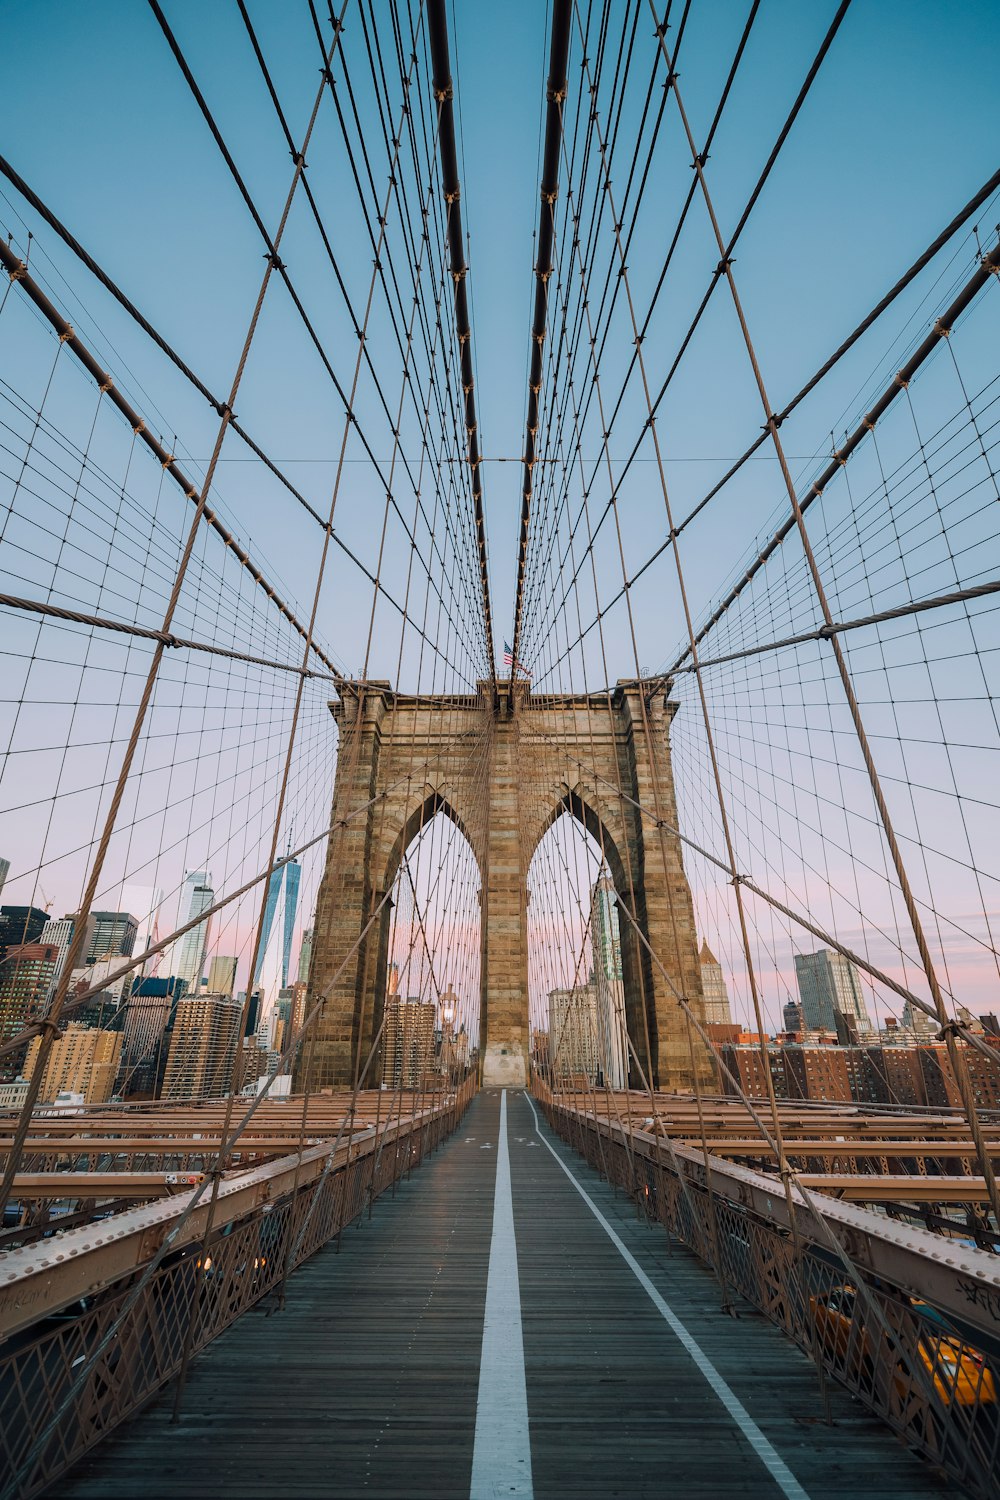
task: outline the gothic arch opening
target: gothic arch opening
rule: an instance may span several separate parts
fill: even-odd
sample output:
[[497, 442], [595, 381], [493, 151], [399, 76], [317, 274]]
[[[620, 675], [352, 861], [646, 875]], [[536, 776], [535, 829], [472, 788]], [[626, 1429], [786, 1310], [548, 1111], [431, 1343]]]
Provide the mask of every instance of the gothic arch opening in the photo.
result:
[[424, 1090], [458, 1082], [478, 1063], [481, 971], [481, 883], [477, 858], [460, 820], [446, 800], [435, 793], [426, 799], [407, 820], [391, 852], [387, 872], [392, 878], [391, 895], [382, 912], [374, 990], [373, 1035], [383, 1029], [374, 1062], [379, 1075], [371, 1081], [389, 1088]]
[[529, 1010], [533, 1063], [557, 1082], [586, 1077], [591, 1084], [624, 1089], [636, 1075], [635, 1052], [645, 1061], [648, 1037], [644, 977], [634, 927], [620, 906], [630, 898], [627, 872], [617, 847], [596, 812], [577, 792], [567, 792], [547, 819], [532, 856], [527, 875], [527, 923]]
[[481, 862], [475, 850], [473, 836], [464, 820], [451, 801], [439, 790], [433, 789], [417, 800], [388, 850], [385, 866], [380, 883], [384, 891], [397, 878], [403, 858], [426, 828], [439, 816], [450, 821], [462, 836], [472, 852], [478, 870], [481, 870]]
[[[411, 844], [432, 825], [443, 823], [469, 841], [475, 912], [468, 912], [469, 932], [480, 926], [478, 1014], [471, 957], [466, 1001], [471, 1057], [478, 1039], [483, 1081], [505, 1087], [523, 1087], [530, 1044], [529, 988], [534, 990], [535, 1030], [541, 1029], [537, 964], [529, 987], [529, 922], [536, 937], [540, 894], [529, 914], [528, 890], [542, 879], [547, 836], [558, 822], [601, 850], [617, 903], [624, 1005], [630, 1042], [629, 1083], [683, 1086], [692, 1078], [691, 1046], [675, 997], [681, 992], [700, 1005], [700, 979], [691, 900], [677, 838], [649, 824], [639, 804], [653, 774], [674, 808], [667, 729], [672, 708], [663, 694], [641, 701], [642, 685], [625, 683], [605, 702], [559, 694], [534, 706], [527, 689], [512, 703], [494, 704], [488, 694], [412, 696], [392, 692], [387, 684], [368, 684], [353, 757], [339, 759], [327, 866], [319, 894], [311, 986], [329, 994], [304, 1073], [319, 1087], [352, 1082], [381, 1022], [388, 985], [393, 896]], [[585, 712], [595, 769], [593, 786], [563, 778], [568, 763], [559, 746], [578, 732]], [[588, 912], [599, 867], [578, 878], [568, 906]], [[654, 714], [655, 734], [636, 737], [633, 726]], [[343, 701], [332, 705], [338, 724], [349, 715]], [[538, 855], [530, 883], [527, 864]]]

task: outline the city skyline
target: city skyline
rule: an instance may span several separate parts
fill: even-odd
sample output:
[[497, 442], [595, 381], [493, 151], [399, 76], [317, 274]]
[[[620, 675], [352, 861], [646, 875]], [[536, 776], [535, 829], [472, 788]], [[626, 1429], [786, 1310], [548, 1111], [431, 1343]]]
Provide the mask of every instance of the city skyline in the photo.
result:
[[[185, 981], [189, 991], [195, 991], [200, 984], [211, 934], [212, 918], [208, 917], [178, 939], [169, 955], [170, 972]], [[182, 926], [214, 904], [215, 894], [208, 871], [193, 871], [185, 873], [185, 880], [178, 912], [178, 927]]]
[[609, 874], [603, 871], [594, 886], [591, 898], [590, 929], [597, 1012], [597, 1022], [601, 1064], [607, 1086], [618, 1089], [627, 1086], [630, 1064], [628, 1048], [620, 926], [613, 883]]
[[258, 1025], [262, 1035], [270, 1043], [274, 1023], [275, 1009], [280, 992], [288, 988], [293, 940], [296, 926], [301, 868], [295, 860], [287, 860], [271, 873], [268, 883], [258, 953], [253, 975], [252, 988], [260, 991], [261, 1001]]
[[837, 1015], [853, 1022], [862, 1033], [868, 1031], [870, 1027], [857, 967], [841, 954], [823, 948], [813, 953], [795, 955], [796, 975], [805, 1024], [810, 1029], [824, 1028], [837, 1031]]

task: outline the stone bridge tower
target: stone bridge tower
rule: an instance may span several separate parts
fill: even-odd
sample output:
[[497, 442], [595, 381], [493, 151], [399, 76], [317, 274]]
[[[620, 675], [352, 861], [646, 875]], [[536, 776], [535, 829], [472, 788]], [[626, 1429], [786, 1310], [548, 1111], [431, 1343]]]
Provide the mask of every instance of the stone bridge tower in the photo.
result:
[[[526, 1083], [529, 1042], [528, 993], [527, 877], [532, 855], [545, 832], [564, 811], [580, 820], [602, 848], [618, 897], [628, 1032], [645, 1069], [659, 1088], [689, 1088], [694, 1080], [688, 1028], [674, 992], [636, 934], [637, 925], [680, 992], [702, 1016], [701, 980], [691, 894], [681, 860], [668, 730], [676, 708], [661, 678], [619, 681], [613, 690], [598, 694], [533, 695], [525, 683], [481, 683], [475, 695], [412, 696], [393, 692], [388, 681], [341, 681], [331, 709], [341, 734], [326, 868], [318, 897], [309, 986], [310, 1003], [328, 991], [323, 1014], [303, 1048], [296, 1083], [315, 1089], [352, 1083], [380, 1024], [386, 988], [391, 901], [384, 902], [411, 841], [439, 811], [450, 817], [470, 841], [482, 880], [480, 1060], [484, 1084], [518, 1087]], [[694, 1036], [694, 1065], [705, 1082], [712, 1076], [705, 1050]], [[640, 1086], [633, 1063], [631, 1083]]]

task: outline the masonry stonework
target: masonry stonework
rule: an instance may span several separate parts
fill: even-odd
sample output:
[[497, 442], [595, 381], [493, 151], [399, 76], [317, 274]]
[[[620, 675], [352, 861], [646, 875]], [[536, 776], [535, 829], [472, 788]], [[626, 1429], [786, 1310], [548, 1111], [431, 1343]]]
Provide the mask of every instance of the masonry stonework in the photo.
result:
[[295, 1086], [315, 1089], [351, 1083], [365, 1066], [380, 1024], [386, 987], [392, 887], [408, 844], [439, 811], [452, 819], [470, 842], [480, 873], [482, 965], [480, 1064], [484, 1085], [522, 1087], [528, 1080], [528, 870], [540, 839], [563, 812], [580, 819], [601, 848], [618, 896], [627, 1020], [634, 1054], [630, 1082], [639, 1088], [643, 1072], [659, 1088], [686, 1088], [712, 1077], [705, 1049], [690, 1032], [677, 996], [702, 1015], [701, 980], [691, 892], [682, 866], [668, 730], [675, 711], [662, 679], [621, 681], [604, 694], [534, 695], [524, 683], [481, 683], [476, 695], [411, 696], [392, 692], [389, 682], [341, 682], [331, 710], [341, 732], [327, 862], [318, 897], [308, 1002], [325, 995], [323, 1012], [302, 1049]]

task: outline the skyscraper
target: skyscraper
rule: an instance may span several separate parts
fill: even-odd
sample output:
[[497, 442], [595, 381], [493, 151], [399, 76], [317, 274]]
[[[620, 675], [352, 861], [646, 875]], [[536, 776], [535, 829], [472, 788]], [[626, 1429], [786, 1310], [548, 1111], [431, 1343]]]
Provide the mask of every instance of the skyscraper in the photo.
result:
[[300, 947], [297, 978], [299, 984], [308, 984], [312, 952], [314, 932], [313, 928], [304, 930]]
[[383, 1084], [404, 1089], [417, 1089], [421, 1087], [425, 1076], [430, 1070], [434, 1049], [434, 1034], [436, 1007], [433, 1002], [423, 1003], [417, 998], [401, 999], [397, 996], [387, 999], [385, 1009], [385, 1022], [383, 1036]]
[[207, 986], [208, 991], [231, 996], [234, 991], [237, 967], [237, 957], [216, 955], [211, 958], [208, 969]]
[[599, 1064], [605, 1081], [612, 1089], [626, 1088], [628, 1077], [628, 1053], [620, 930], [615, 890], [609, 874], [602, 873], [592, 891], [590, 928], [593, 960], [593, 980], [596, 997], [596, 1019], [599, 1053]]
[[40, 940], [42, 930], [49, 921], [48, 913], [44, 909], [27, 906], [3, 905], [0, 909], [0, 947], [4, 946], [8, 947], [35, 943]]
[[128, 957], [132, 955], [139, 924], [136, 918], [127, 912], [117, 911], [91, 911], [88, 921], [88, 939], [83, 960], [85, 966], [109, 958]]
[[150, 1058], [162, 1044], [172, 1005], [176, 1003], [181, 986], [180, 981], [151, 976], [137, 981], [129, 1000], [123, 1028], [122, 1066], [132, 1073]]
[[0, 1041], [4, 1041], [21, 1030], [30, 1016], [39, 1012], [48, 996], [58, 955], [57, 947], [44, 942], [9, 946], [0, 964]]
[[[86, 1104], [103, 1103], [110, 1099], [113, 1091], [122, 1044], [121, 1032], [88, 1028], [71, 1021], [63, 1033], [55, 1038], [47, 1062], [39, 1096], [41, 1102], [52, 1102], [61, 1091], [81, 1094]], [[30, 1045], [24, 1068], [24, 1076], [30, 1079], [35, 1069], [41, 1045], [41, 1037], [36, 1037]]]
[[717, 960], [704, 939], [699, 955], [705, 1018], [706, 1023], [732, 1025], [732, 1020], [728, 993], [721, 964]]
[[[259, 1032], [264, 1043], [269, 1046], [274, 1042], [269, 1032], [273, 1025], [276, 1002], [280, 991], [287, 988], [297, 907], [301, 867], [292, 859], [272, 871], [268, 884], [260, 944], [251, 987], [260, 989], [261, 1005]], [[268, 1034], [264, 1035], [263, 1028], [267, 1028]]]
[[5, 858], [0, 858], [0, 892], [1, 894], [10, 867], [9, 860]]
[[589, 983], [570, 989], [557, 989], [549, 992], [549, 1040], [550, 1060], [556, 1078], [584, 1075], [594, 1081], [600, 1063], [598, 1033], [598, 1003], [596, 985]]
[[795, 955], [796, 975], [806, 1029], [821, 1029], [836, 1030], [836, 1012], [855, 1022], [859, 1033], [871, 1031], [871, 1025], [866, 1011], [858, 972], [855, 965], [843, 955], [832, 950], [820, 949], [816, 953]]
[[49, 921], [44, 928], [45, 941], [58, 949], [58, 955], [52, 981], [53, 985], [60, 977], [72, 938], [75, 927], [75, 917], [67, 916], [62, 919]]
[[162, 1098], [219, 1098], [229, 1093], [236, 1049], [238, 1044], [242, 1009], [240, 1002], [229, 996], [200, 991], [180, 999], [176, 1008], [162, 1091]]
[[805, 1029], [805, 1025], [802, 1006], [800, 1002], [789, 1000], [783, 1005], [783, 1024], [785, 1032], [800, 1032]]
[[[178, 939], [171, 949], [171, 973], [186, 982], [189, 993], [196, 990], [200, 983], [213, 920], [209, 917]], [[207, 872], [187, 872], [185, 879], [179, 914], [178, 926], [182, 926], [214, 904], [215, 898], [211, 875]]]

